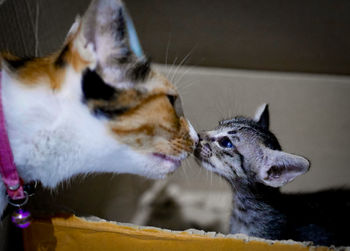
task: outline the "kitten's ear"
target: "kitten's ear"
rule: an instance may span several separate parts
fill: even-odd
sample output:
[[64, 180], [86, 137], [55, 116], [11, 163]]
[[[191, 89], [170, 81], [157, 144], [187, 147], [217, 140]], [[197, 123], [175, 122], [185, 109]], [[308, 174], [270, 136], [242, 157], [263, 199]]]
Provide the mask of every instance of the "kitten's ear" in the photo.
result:
[[255, 121], [259, 124], [265, 129], [268, 130], [269, 128], [269, 109], [268, 104], [263, 104], [258, 108], [254, 117], [254, 121]]
[[258, 176], [263, 183], [269, 186], [274, 187], [280, 187], [290, 182], [296, 178], [296, 177], [305, 173], [309, 170], [310, 164], [308, 160], [303, 157], [275, 150], [266, 149], [265, 155], [268, 156], [268, 160], [263, 164], [259, 171]]

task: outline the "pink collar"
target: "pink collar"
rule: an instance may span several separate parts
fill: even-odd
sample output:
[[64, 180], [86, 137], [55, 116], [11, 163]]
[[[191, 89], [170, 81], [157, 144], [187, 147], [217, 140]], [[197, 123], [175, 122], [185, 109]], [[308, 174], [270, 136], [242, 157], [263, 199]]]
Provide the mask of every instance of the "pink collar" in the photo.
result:
[[7, 192], [9, 199], [14, 200], [24, 199], [26, 197], [23, 188], [22, 183], [19, 176], [15, 165], [13, 156], [8, 137], [5, 122], [3, 107], [2, 103], [1, 86], [2, 75], [0, 70], [0, 173], [3, 181], [6, 187]]

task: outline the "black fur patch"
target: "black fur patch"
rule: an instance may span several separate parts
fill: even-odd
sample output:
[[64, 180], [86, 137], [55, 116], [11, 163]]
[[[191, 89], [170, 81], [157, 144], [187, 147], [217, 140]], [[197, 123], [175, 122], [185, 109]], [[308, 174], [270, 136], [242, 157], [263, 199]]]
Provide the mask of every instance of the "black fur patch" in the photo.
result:
[[5, 59], [7, 63], [12, 69], [17, 70], [20, 68], [24, 67], [26, 64], [34, 59], [34, 57], [25, 57], [23, 58], [12, 60]]
[[150, 60], [146, 59], [148, 60], [138, 62], [130, 69], [129, 69], [127, 74], [130, 80], [135, 81], [141, 81], [145, 80], [148, 76], [150, 72]]
[[130, 50], [128, 49], [124, 49], [122, 54], [117, 58], [117, 62], [120, 64], [126, 64], [131, 62], [132, 60], [131, 54], [132, 56], [132, 54]]
[[66, 45], [62, 50], [59, 55], [56, 59], [54, 63], [54, 65], [58, 68], [64, 67], [66, 64], [66, 62], [64, 58], [69, 49], [69, 45]]
[[236, 130], [234, 130], [226, 132], [231, 135], [234, 134], [238, 133], [237, 132]]
[[124, 113], [127, 111], [128, 111], [129, 108], [125, 107], [117, 108], [112, 109], [107, 107], [96, 107], [93, 109], [93, 113], [97, 116], [102, 116], [106, 117], [111, 118], [122, 115]]
[[103, 80], [96, 72], [97, 71], [92, 71], [88, 69], [84, 72], [82, 80], [82, 88], [84, 96], [84, 100], [87, 101], [93, 99], [98, 100], [98, 99], [107, 101], [112, 99], [115, 95], [117, 91], [112, 87], [106, 84]]
[[126, 25], [124, 13], [123, 7], [119, 9], [118, 18], [116, 20], [117, 31], [116, 38], [118, 40], [123, 40], [126, 34]]

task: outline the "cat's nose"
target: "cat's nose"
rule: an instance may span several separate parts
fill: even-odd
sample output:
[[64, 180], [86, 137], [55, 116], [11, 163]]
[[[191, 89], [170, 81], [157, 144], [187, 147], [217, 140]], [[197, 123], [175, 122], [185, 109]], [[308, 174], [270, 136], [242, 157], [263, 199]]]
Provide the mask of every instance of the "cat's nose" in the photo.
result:
[[189, 134], [193, 141], [194, 146], [196, 146], [199, 142], [199, 136], [198, 134], [188, 119], [187, 121], [189, 130]]

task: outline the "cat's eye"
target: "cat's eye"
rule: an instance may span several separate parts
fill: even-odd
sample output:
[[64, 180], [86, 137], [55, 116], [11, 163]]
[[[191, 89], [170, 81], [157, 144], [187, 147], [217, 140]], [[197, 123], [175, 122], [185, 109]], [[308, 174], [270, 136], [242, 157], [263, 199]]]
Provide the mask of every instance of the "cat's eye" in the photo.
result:
[[167, 95], [167, 97], [171, 105], [174, 106], [175, 104], [176, 99], [177, 97], [173, 95]]
[[218, 144], [222, 147], [227, 148], [233, 148], [234, 146], [230, 139], [226, 136], [224, 137], [223, 137], [218, 140]]

